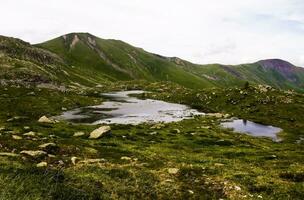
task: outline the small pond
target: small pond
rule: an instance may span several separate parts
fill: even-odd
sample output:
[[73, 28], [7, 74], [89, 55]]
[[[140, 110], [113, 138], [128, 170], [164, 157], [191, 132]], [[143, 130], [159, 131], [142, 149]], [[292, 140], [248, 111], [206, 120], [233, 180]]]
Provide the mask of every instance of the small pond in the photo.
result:
[[221, 125], [226, 128], [231, 128], [236, 132], [244, 133], [257, 137], [269, 137], [273, 139], [275, 141], [280, 141], [280, 140], [277, 135], [278, 133], [282, 131], [282, 129], [277, 127], [269, 126], [260, 124], [245, 120], [239, 119], [237, 119], [232, 121], [226, 122], [222, 122]]
[[64, 112], [61, 116], [55, 117], [60, 120], [66, 120], [74, 123], [97, 124], [137, 124], [144, 123], [173, 122], [191, 118], [196, 115], [205, 115], [202, 113], [185, 105], [170, 103], [167, 102], [149, 99], [137, 99], [139, 98], [128, 96], [134, 94], [140, 94], [145, 92], [136, 90], [134, 91], [127, 91], [108, 93], [103, 94], [102, 96], [106, 101], [100, 105], [74, 109], [74, 110]]

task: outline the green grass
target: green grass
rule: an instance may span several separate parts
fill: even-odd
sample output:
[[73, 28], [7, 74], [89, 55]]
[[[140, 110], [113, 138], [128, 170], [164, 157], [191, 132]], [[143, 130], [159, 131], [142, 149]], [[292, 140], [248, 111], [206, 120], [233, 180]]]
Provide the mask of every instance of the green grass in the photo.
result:
[[[53, 116], [62, 112], [61, 107], [72, 108], [101, 103], [102, 99], [92, 92], [88, 91], [82, 95], [72, 92], [64, 93], [53, 90], [40, 90], [33, 88], [1, 88], [0, 105], [0, 127], [5, 127], [0, 133], [0, 151], [18, 153], [22, 150], [36, 150], [42, 143], [53, 142], [60, 148], [52, 154], [56, 156], [37, 159], [24, 159], [20, 157], [12, 157], [0, 156], [0, 199], [173, 199], [244, 199], [259, 199], [259, 194], [265, 199], [303, 199], [304, 164], [303, 160], [303, 144], [295, 142], [303, 133], [302, 109], [303, 95], [295, 93], [288, 95], [292, 103], [281, 104], [287, 97], [283, 91], [271, 90], [264, 93], [251, 86], [247, 89], [190, 90], [170, 83], [124, 82], [124, 86], [120, 83], [107, 87], [108, 91], [124, 89], [146, 89], [154, 92], [145, 94], [152, 98], [183, 103], [207, 112], [211, 111], [231, 113], [235, 116], [282, 127], [284, 131], [281, 135], [284, 139], [280, 144], [266, 138], [256, 138], [243, 134], [234, 133], [230, 130], [221, 128], [217, 118], [203, 116], [166, 125], [159, 129], [153, 129], [150, 124], [133, 125], [111, 125], [112, 134], [97, 140], [88, 140], [88, 134], [99, 126], [77, 125], [64, 122], [52, 124], [41, 124], [36, 121], [41, 115]], [[100, 163], [80, 164], [86, 159], [105, 159]], [[35, 140], [23, 136], [23, 134], [31, 130], [37, 133]], [[48, 161], [48, 168], [40, 169], [35, 166], [40, 161]], [[72, 137], [76, 131], [84, 131], [86, 135], [78, 138]], [[172, 175], [168, 171], [169, 167], [179, 169], [178, 173]], [[13, 140], [11, 134], [22, 135], [22, 140]], [[78, 163], [74, 166], [71, 161], [72, 156], [78, 157]], [[10, 121], [6, 120], [17, 116], [21, 117]], [[247, 95], [243, 96], [239, 91], [246, 91]], [[268, 96], [272, 100], [264, 103]], [[122, 160], [126, 156], [132, 160]], [[173, 130], [179, 128], [180, 134]], [[34, 90], [35, 96], [29, 95]], [[231, 104], [231, 100], [238, 103]], [[24, 127], [29, 126], [29, 130]]]

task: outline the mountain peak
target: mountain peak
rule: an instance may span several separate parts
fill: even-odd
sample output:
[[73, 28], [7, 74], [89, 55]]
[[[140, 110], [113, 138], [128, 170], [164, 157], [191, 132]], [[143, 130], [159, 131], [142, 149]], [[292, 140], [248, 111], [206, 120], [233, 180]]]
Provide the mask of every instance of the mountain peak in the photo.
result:
[[284, 60], [280, 59], [267, 59], [265, 60], [261, 60], [256, 63], [260, 64], [263, 68], [268, 69], [278, 69], [276, 70], [290, 69], [295, 67], [294, 65]]

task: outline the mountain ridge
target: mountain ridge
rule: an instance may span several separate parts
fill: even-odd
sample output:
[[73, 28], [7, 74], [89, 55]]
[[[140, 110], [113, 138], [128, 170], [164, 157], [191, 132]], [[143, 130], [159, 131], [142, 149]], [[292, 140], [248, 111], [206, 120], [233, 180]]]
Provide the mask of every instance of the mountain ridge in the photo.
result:
[[[304, 68], [298, 67], [282, 59], [268, 59], [262, 60], [252, 63], [237, 65], [213, 64], [202, 65], [193, 63], [177, 57], [168, 57], [153, 53], [148, 52], [141, 48], [133, 46], [120, 40], [104, 39], [95, 36], [89, 33], [69, 33], [42, 43], [32, 45], [19, 39], [2, 36], [0, 38], [0, 48], [1, 58], [6, 57], [13, 59], [24, 60], [31, 63], [39, 65], [40, 70], [42, 69], [52, 75], [53, 79], [59, 82], [79, 84], [89, 86], [116, 81], [145, 80], [150, 82], [165, 81], [174, 82], [187, 87], [198, 88], [218, 87], [241, 86], [247, 81], [253, 84], [266, 84], [281, 89], [293, 89], [299, 91], [303, 91], [304, 81]], [[55, 75], [52, 69], [47, 69], [46, 65], [59, 71]]]

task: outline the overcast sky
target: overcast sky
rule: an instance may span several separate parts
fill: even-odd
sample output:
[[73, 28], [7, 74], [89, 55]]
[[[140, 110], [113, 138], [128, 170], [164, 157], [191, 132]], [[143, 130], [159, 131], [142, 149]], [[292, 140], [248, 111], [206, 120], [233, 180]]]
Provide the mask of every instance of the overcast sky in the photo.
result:
[[135, 46], [141, 47], [148, 51], [167, 56], [177, 56], [196, 63], [213, 63], [234, 64], [252, 62], [262, 59], [273, 58], [281, 58], [289, 61], [299, 66], [304, 66], [304, 0], [148, 0], [46, 0], [0, 0], [0, 35], [17, 37], [32, 43], [38, 43], [71, 32], [89, 32], [99, 37], [123, 40]]

